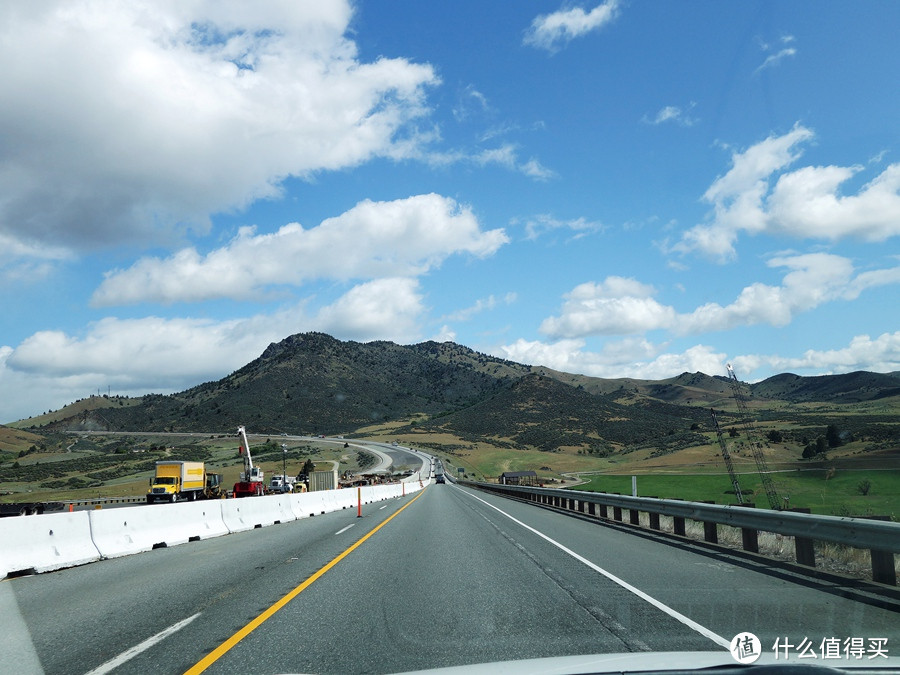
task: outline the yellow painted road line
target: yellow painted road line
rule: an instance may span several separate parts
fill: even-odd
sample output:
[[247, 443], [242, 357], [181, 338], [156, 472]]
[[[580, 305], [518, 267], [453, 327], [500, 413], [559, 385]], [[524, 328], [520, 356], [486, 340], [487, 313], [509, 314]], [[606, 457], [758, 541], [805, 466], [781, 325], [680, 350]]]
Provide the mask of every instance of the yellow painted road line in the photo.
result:
[[273, 604], [188, 670], [184, 675], [197, 675], [203, 672], [273, 615], [321, 577], [393, 519], [425, 493], [423, 489], [418, 495], [361, 538], [308, 578], [302, 583]]

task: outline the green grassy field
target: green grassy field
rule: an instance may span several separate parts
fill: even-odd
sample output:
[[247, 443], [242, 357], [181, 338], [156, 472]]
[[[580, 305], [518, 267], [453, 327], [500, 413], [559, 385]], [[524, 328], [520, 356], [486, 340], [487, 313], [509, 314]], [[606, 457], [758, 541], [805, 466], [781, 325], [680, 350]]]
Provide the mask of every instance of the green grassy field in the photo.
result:
[[[790, 507], [808, 508], [814, 513], [830, 515], [851, 515], [858, 516], [885, 515], [900, 519], [900, 469], [885, 470], [840, 470], [833, 472], [822, 470], [781, 472], [771, 474], [779, 498], [789, 497]], [[700, 501], [713, 501], [720, 504], [736, 503], [728, 475], [682, 475], [637, 475], [637, 495]], [[630, 495], [632, 488], [631, 475], [594, 475], [583, 477], [589, 481], [571, 489], [602, 491]], [[741, 474], [739, 480], [746, 501], [753, 501], [760, 507], [768, 508], [768, 501], [759, 476], [754, 474]], [[858, 487], [862, 481], [869, 481], [870, 488], [867, 495], [861, 494]]]

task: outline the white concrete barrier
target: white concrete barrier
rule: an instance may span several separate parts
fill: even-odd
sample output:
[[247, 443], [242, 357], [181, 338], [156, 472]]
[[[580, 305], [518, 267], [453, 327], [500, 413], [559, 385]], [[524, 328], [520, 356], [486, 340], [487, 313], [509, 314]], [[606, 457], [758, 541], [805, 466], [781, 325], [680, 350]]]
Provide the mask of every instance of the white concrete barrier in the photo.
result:
[[356, 488], [345, 488], [331, 491], [333, 496], [334, 510], [339, 510], [351, 508], [356, 508], [357, 504], [357, 492]]
[[35, 572], [45, 572], [96, 561], [102, 556], [91, 540], [90, 524], [87, 512], [66, 512], [31, 516], [0, 518], [0, 572], [4, 577], [11, 573], [34, 569]]
[[89, 511], [93, 542], [104, 558], [112, 558], [147, 551], [164, 546], [178, 545], [193, 540], [220, 536], [230, 533], [222, 518], [222, 500], [202, 500], [204, 501], [150, 506], [141, 506]]
[[395, 498], [418, 491], [433, 480], [370, 486], [316, 492], [151, 506], [141, 506], [116, 509], [58, 513], [0, 519], [0, 575], [30, 570], [44, 572], [149, 550], [161, 544], [168, 546], [252, 529], [347, 508], [356, 508], [359, 494], [364, 504]]
[[288, 495], [278, 495], [276, 496], [266, 496], [248, 497], [224, 500], [221, 502], [222, 514], [224, 522], [229, 531], [233, 533], [271, 525], [277, 522], [287, 522], [297, 519], [291, 508]]
[[299, 493], [290, 495], [289, 498], [292, 510], [295, 515], [298, 519], [318, 515], [324, 510], [324, 492], [310, 492], [306, 493]]

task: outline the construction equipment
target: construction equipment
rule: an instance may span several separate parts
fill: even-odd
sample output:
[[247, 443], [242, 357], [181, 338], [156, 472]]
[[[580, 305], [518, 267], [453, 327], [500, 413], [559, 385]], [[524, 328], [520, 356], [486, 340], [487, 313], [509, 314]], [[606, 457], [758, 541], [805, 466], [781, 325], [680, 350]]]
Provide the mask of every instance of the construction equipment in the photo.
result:
[[753, 425], [742, 389], [730, 362], [726, 367], [728, 372], [729, 380], [737, 406], [739, 414], [739, 422], [743, 429], [752, 454], [756, 463], [759, 474], [771, 508], [775, 510], [781, 510], [781, 505], [764, 456], [762, 450], [762, 442], [759, 434]]
[[155, 475], [150, 481], [150, 485], [146, 498], [148, 505], [158, 501], [162, 501], [174, 503], [183, 498], [188, 500], [221, 498], [222, 494], [221, 489], [222, 474], [207, 472], [204, 462], [170, 460], [156, 461]]
[[244, 426], [238, 427], [238, 434], [241, 441], [240, 452], [243, 456], [244, 460], [244, 470], [240, 475], [240, 481], [234, 484], [233, 491], [234, 497], [258, 496], [265, 494], [264, 476], [262, 470], [253, 464], [252, 457], [249, 444]]
[[726, 465], [738, 504], [744, 504], [743, 496], [738, 479], [734, 469], [730, 454], [721, 430], [718, 423], [715, 410], [711, 409], [712, 416], [719, 444], [721, 449], [721, 453]]
[[156, 462], [155, 475], [150, 481], [150, 485], [146, 498], [148, 505], [157, 501], [166, 501], [174, 503], [182, 497], [191, 501], [203, 497], [206, 484], [206, 477], [205, 466], [203, 462], [169, 460]]

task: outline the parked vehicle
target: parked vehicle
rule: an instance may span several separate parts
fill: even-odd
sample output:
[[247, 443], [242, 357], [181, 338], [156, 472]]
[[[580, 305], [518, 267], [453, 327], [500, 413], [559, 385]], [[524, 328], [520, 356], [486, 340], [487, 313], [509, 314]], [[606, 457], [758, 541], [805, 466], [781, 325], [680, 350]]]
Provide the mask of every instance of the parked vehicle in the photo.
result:
[[277, 493], [292, 492], [295, 490], [295, 484], [298, 478], [291, 476], [284, 477], [286, 476], [280, 475], [275, 475], [271, 478], [268, 491]]
[[0, 504], [0, 517], [12, 516], [41, 514], [50, 511], [62, 511], [65, 506], [62, 502], [29, 502], [25, 503], [4, 503]]
[[150, 480], [150, 485], [147, 495], [147, 504], [159, 501], [165, 501], [174, 503], [180, 499], [187, 499], [191, 501], [204, 498], [213, 498], [221, 496], [221, 475], [215, 473], [207, 474], [204, 463], [187, 461], [171, 460], [156, 461], [156, 476]]
[[258, 466], [254, 466], [244, 425], [238, 428], [238, 434], [241, 441], [240, 452], [243, 456], [244, 460], [244, 470], [240, 475], [240, 480], [233, 487], [233, 497], [240, 497], [255, 496], [265, 494], [264, 473]]

